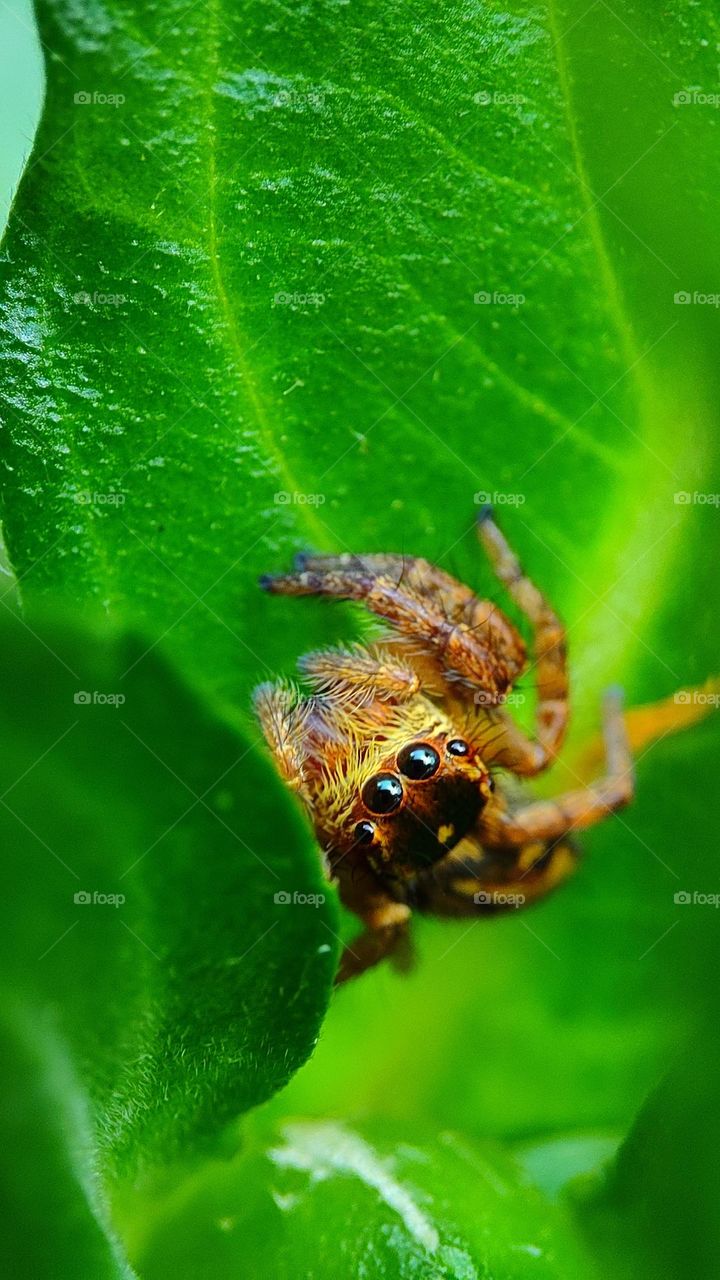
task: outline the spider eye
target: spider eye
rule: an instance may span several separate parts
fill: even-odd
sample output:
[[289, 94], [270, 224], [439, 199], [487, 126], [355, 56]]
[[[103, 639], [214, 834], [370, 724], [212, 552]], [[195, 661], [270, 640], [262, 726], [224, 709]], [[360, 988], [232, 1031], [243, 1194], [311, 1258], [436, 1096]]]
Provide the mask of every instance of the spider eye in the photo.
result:
[[437, 770], [440, 764], [440, 757], [437, 751], [430, 745], [423, 743], [407, 745], [398, 755], [398, 767], [403, 775], [412, 780], [424, 780], [430, 778]]
[[446, 745], [446, 751], [451, 755], [458, 757], [466, 757], [469, 753], [470, 748], [467, 742], [461, 739], [457, 738], [449, 741]]
[[354, 831], [355, 842], [358, 844], [368, 845], [373, 841], [375, 834], [375, 827], [373, 823], [366, 821], [362, 821], [356, 824]]
[[380, 815], [386, 815], [398, 808], [403, 798], [403, 789], [400, 781], [393, 773], [379, 773], [370, 778], [363, 787], [362, 794], [363, 803], [369, 812]]

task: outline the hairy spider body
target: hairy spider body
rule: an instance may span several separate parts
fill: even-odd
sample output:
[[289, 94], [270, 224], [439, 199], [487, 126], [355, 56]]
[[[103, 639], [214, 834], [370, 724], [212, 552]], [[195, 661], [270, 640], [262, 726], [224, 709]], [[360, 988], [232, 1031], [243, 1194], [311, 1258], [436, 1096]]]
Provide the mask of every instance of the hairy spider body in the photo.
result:
[[513, 778], [534, 776], [550, 765], [561, 747], [567, 723], [568, 695], [565, 630], [553, 609], [526, 575], [487, 508], [478, 523], [479, 536], [499, 579], [532, 626], [537, 695], [534, 737], [524, 734], [502, 704], [529, 662], [523, 641], [513, 624], [492, 604], [426, 561], [391, 555], [298, 556], [293, 573], [261, 579], [264, 589], [277, 594], [318, 595], [357, 600], [391, 625], [390, 633], [370, 648], [358, 645], [306, 655], [298, 665], [313, 691], [306, 697], [288, 683], [262, 684], [255, 692], [255, 708], [281, 774], [305, 804], [343, 902], [361, 918], [366, 930], [344, 950], [337, 981], [344, 981], [395, 952], [404, 941], [412, 909], [444, 916], [493, 913], [542, 898], [573, 871], [578, 856], [570, 833], [594, 823], [628, 802], [633, 794], [632, 765], [618, 692], [606, 695], [604, 723], [607, 771], [598, 781], [550, 800], [529, 800]]

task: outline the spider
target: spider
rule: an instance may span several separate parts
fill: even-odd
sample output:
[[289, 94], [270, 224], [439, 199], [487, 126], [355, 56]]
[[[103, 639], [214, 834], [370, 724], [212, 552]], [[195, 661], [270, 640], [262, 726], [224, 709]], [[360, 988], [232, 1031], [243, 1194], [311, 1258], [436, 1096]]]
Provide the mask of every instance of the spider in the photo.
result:
[[494, 605], [425, 560], [390, 554], [298, 555], [292, 574], [262, 577], [260, 586], [274, 594], [327, 596], [358, 601], [389, 624], [377, 643], [309, 653], [298, 664], [314, 691], [304, 698], [289, 682], [261, 684], [254, 693], [255, 708], [280, 773], [305, 804], [343, 904], [358, 916], [364, 928], [342, 954], [336, 981], [341, 984], [391, 955], [400, 968], [409, 963], [408, 925], [413, 910], [445, 917], [497, 913], [537, 901], [572, 874], [579, 855], [571, 835], [628, 804], [634, 794], [633, 769], [619, 690], [608, 691], [604, 703], [605, 774], [592, 784], [549, 799], [530, 800], [515, 779], [536, 776], [553, 762], [563, 742], [568, 720], [568, 682], [565, 630], [555, 611], [524, 571], [487, 507], [478, 518], [479, 539], [499, 580], [531, 625], [537, 690], [534, 737], [527, 736], [508, 714], [507, 698], [516, 679], [529, 668], [525, 645], [514, 625]]

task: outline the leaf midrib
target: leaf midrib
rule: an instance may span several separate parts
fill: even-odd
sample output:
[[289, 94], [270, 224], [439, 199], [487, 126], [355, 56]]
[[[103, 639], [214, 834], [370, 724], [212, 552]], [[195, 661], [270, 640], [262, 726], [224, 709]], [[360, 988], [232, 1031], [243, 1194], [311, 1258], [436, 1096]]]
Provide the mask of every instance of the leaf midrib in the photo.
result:
[[[273, 460], [280, 481], [288, 492], [303, 492], [283, 450], [278, 446], [253, 369], [245, 354], [245, 338], [240, 328], [235, 310], [225, 287], [220, 260], [220, 238], [218, 232], [217, 138], [215, 101], [216, 87], [221, 71], [218, 23], [219, 0], [211, 0], [208, 8], [209, 52], [208, 64], [212, 74], [207, 79], [205, 99], [207, 115], [208, 149], [208, 253], [213, 287], [220, 312], [221, 327], [230, 349], [231, 363], [243, 395], [250, 403], [261, 440], [268, 456]], [[327, 544], [327, 530], [309, 504], [301, 504], [296, 510], [315, 543], [322, 548]]]

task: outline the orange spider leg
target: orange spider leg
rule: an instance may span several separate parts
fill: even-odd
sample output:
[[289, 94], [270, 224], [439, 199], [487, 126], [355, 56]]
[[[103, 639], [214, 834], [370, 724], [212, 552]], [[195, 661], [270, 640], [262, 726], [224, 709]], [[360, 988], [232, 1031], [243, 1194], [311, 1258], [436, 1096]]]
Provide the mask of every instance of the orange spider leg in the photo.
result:
[[297, 691], [290, 685], [280, 682], [275, 684], [265, 682], [256, 687], [253, 694], [253, 705], [267, 743], [272, 752], [279, 771], [285, 782], [308, 803], [308, 797], [305, 780], [306, 754], [303, 743], [307, 710], [298, 701]]
[[299, 658], [298, 665], [318, 695], [342, 700], [352, 696], [354, 706], [362, 706], [376, 699], [387, 703], [404, 703], [420, 692], [420, 678], [411, 666], [379, 649], [369, 649], [358, 645], [313, 652]]
[[444, 917], [467, 916], [477, 914], [500, 914], [523, 908], [545, 897], [573, 874], [577, 866], [580, 851], [568, 837], [562, 837], [553, 841], [537, 841], [517, 849], [488, 852], [481, 849], [472, 836], [462, 843], [444, 863], [419, 880], [413, 904], [418, 910]]
[[543, 898], [574, 872], [579, 855], [571, 836], [574, 831], [592, 825], [629, 802], [633, 793], [633, 771], [619, 694], [613, 690], [606, 695], [604, 725], [607, 773], [592, 785], [546, 801], [538, 801], [509, 810], [500, 798], [490, 803], [481, 816], [476, 831], [459, 844], [444, 861], [418, 878], [413, 904], [420, 910], [444, 916], [499, 913], [523, 907]]
[[514, 810], [505, 810], [499, 805], [488, 805], [478, 824], [478, 838], [486, 848], [516, 847], [534, 841], [554, 840], [569, 833], [592, 825], [631, 801], [634, 791], [634, 771], [623, 716], [621, 694], [611, 689], [606, 695], [604, 703], [604, 733], [606, 757], [606, 774], [592, 784], [547, 800], [538, 800]]
[[534, 654], [537, 677], [536, 740], [529, 739], [509, 717], [501, 712], [495, 718], [496, 723], [503, 725], [506, 732], [498, 735], [497, 747], [493, 760], [520, 775], [530, 776], [546, 768], [556, 756], [564, 739], [568, 718], [568, 681], [565, 631], [557, 615], [540, 591], [524, 573], [517, 557], [496, 525], [489, 507], [482, 510], [478, 519], [478, 534], [499, 579], [507, 589], [512, 599], [526, 615], [534, 628]]
[[[484, 690], [490, 704], [498, 703], [524, 662], [525, 653], [520, 639], [507, 622], [486, 628], [486, 635], [479, 636], [475, 627], [446, 614], [440, 601], [431, 594], [416, 594], [401, 581], [375, 573], [372, 567], [373, 557], [302, 557], [299, 571], [290, 574], [263, 577], [260, 584], [271, 593], [294, 595], [320, 595], [359, 601], [436, 658], [443, 670], [444, 676], [454, 687], [463, 684]], [[455, 583], [463, 601], [467, 602], [466, 589]], [[446, 581], [453, 582], [439, 571], [433, 570]], [[407, 572], [418, 572], [415, 566], [411, 571], [404, 561]], [[379, 557], [385, 563], [389, 557]]]
[[353, 865], [349, 862], [341, 862], [334, 870], [343, 904], [360, 918], [365, 929], [346, 946], [342, 955], [335, 980], [335, 985], [340, 985], [391, 956], [402, 969], [409, 967], [411, 956], [408, 929], [412, 911], [405, 903], [396, 900], [382, 887], [372, 871], [364, 863]]

